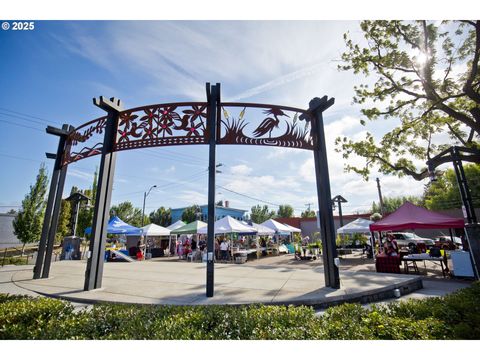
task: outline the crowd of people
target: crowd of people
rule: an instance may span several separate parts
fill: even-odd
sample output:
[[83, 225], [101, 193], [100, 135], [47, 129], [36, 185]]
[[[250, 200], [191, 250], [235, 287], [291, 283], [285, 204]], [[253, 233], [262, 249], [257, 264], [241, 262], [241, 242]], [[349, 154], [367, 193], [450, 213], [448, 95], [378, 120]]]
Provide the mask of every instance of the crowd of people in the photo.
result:
[[[176, 252], [179, 259], [185, 259], [192, 258], [192, 260], [196, 260], [203, 259], [206, 253], [207, 249], [207, 245], [206, 241], [204, 237], [200, 237], [199, 239], [194, 236], [190, 237], [182, 237], [177, 240], [176, 247]], [[215, 259], [225, 261], [230, 261], [231, 257], [232, 241], [223, 237], [220, 237], [215, 239], [214, 247]]]

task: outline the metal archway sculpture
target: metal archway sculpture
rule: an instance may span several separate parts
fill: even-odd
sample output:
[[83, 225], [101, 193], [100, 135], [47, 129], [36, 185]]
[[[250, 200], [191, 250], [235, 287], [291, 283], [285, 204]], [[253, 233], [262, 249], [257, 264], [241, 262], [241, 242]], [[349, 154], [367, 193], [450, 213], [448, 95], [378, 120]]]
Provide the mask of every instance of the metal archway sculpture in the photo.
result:
[[57, 154], [47, 154], [48, 158], [55, 159], [55, 163], [36, 264], [34, 270], [34, 279], [48, 278], [63, 189], [68, 165], [82, 159], [101, 154], [98, 183], [84, 289], [89, 290], [100, 288], [102, 283], [105, 242], [117, 152], [138, 148], [183, 145], [209, 145], [208, 222], [206, 295], [211, 298], [214, 293], [214, 255], [215, 183], [215, 161], [216, 145], [261, 145], [313, 150], [314, 158], [325, 276], [325, 286], [338, 289], [340, 285], [338, 268], [335, 264], [336, 253], [335, 236], [323, 121], [323, 112], [334, 104], [334, 99], [326, 96], [310, 101], [308, 110], [278, 105], [224, 102], [220, 102], [220, 84], [211, 85], [206, 83], [207, 102], [182, 102], [151, 105], [124, 110], [119, 99], [102, 97], [93, 100], [95, 105], [106, 111], [107, 115], [88, 122], [76, 128], [65, 124], [62, 129], [47, 127], [46, 132], [59, 137]]

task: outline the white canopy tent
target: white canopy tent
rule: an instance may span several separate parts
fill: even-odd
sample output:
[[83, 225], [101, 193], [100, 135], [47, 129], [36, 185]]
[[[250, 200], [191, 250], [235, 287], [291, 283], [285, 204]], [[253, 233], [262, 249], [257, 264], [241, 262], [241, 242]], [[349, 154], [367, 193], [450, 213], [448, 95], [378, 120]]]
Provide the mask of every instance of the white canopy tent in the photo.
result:
[[369, 225], [373, 223], [373, 221], [368, 220], [360, 218], [358, 218], [354, 221], [349, 223], [338, 229], [337, 230], [337, 234], [346, 234], [365, 233], [370, 233], [370, 230]]
[[292, 232], [292, 230], [288, 227], [287, 226], [272, 219], [269, 219], [259, 225], [265, 226], [273, 230], [277, 233], [288, 233], [288, 234]]
[[179, 220], [177, 221], [166, 228], [172, 231], [173, 230], [175, 230], [186, 225], [186, 223], [181, 220]]
[[141, 228], [142, 230], [142, 234], [145, 236], [169, 236], [171, 231], [170, 229], [157, 225], [152, 223], [148, 225]]
[[258, 224], [252, 222], [252, 224], [251, 225], [244, 221], [242, 221], [243, 224], [247, 226], [250, 226], [256, 229], [257, 231], [257, 235], [262, 236], [266, 236], [270, 235], [270, 236], [275, 234], [275, 230], [272, 229], [268, 227]]
[[[214, 234], [238, 233], [255, 233], [258, 231], [253, 227], [241, 223], [241, 222], [229, 216], [223, 218], [218, 220], [214, 224]], [[198, 234], [207, 234], [208, 230], [208, 226], [198, 230]]]
[[[177, 220], [176, 222], [168, 226], [167, 229], [169, 229], [171, 231], [175, 230], [186, 225], [186, 223], [181, 220]], [[173, 234], [170, 236], [175, 236], [175, 241], [177, 240], [178, 236], [177, 234]], [[170, 242], [169, 248], [169, 252], [172, 253], [171, 244]], [[173, 253], [176, 253], [176, 250], [174, 250]], [[176, 249], [176, 247], [173, 248]]]
[[[142, 232], [143, 237], [144, 236], [145, 240], [145, 244], [147, 244], [147, 239], [148, 237], [161, 236], [169, 236], [169, 239], [168, 250], [170, 254], [171, 240], [170, 232], [172, 231], [167, 228], [152, 223], [150, 224], [145, 226], [141, 228]], [[151, 250], [150, 253], [152, 253]]]
[[299, 229], [295, 227], [291, 226], [287, 224], [282, 224], [284, 225], [291, 230], [290, 231], [290, 232], [295, 233], [301, 233], [301, 229]]

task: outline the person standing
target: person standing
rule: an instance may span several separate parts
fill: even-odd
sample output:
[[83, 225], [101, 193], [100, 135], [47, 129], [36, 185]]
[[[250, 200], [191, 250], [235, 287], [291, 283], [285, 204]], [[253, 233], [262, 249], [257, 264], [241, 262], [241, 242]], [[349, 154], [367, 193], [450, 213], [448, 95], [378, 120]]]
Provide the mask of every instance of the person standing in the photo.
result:
[[228, 243], [227, 243], [224, 238], [220, 245], [221, 259], [225, 261], [229, 260], [228, 259], [228, 247], [229, 249]]

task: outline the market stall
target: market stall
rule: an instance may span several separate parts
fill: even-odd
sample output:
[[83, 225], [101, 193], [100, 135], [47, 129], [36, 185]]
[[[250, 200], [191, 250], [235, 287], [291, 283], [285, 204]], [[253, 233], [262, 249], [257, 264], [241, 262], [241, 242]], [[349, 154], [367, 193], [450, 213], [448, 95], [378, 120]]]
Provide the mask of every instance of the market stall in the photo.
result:
[[152, 258], [164, 256], [166, 254], [170, 255], [170, 247], [171, 241], [170, 230], [166, 228], [152, 223], [142, 228], [142, 234], [144, 237], [145, 243], [147, 247], [146, 250], [146, 254], [150, 253]]
[[278, 254], [280, 251], [280, 246], [284, 242], [281, 240], [290, 237], [292, 233], [292, 229], [288, 226], [277, 221], [272, 219], [264, 221], [261, 225], [267, 227], [275, 231], [275, 233], [271, 242], [267, 242], [260, 245], [266, 245], [267, 253]]
[[[120, 247], [126, 246], [125, 253], [131, 256], [135, 256], [138, 251], [138, 242], [140, 241], [142, 234], [142, 229], [133, 226], [126, 223], [118, 217], [114, 215], [109, 221], [107, 225], [107, 234], [112, 235], [118, 235], [118, 237], [112, 241], [117, 242], [125, 244]], [[87, 235], [91, 234], [92, 229], [93, 228], [89, 227], [85, 229], [85, 234]], [[108, 255], [108, 251], [106, 254]]]
[[202, 229], [207, 227], [206, 223], [199, 220], [195, 221], [187, 224], [176, 229], [171, 231], [171, 235], [177, 235], [176, 248], [176, 254], [182, 259], [192, 259], [192, 256], [195, 255], [192, 250], [196, 250], [197, 244], [202, 240], [199, 231]]
[[[170, 243], [169, 252], [170, 254], [175, 255], [176, 255], [176, 243], [178, 239], [178, 235], [176, 234], [172, 234], [171, 232], [170, 236], [174, 238], [174, 241]], [[186, 225], [186, 223], [181, 220], [177, 220], [176, 222], [168, 226], [167, 229], [169, 229], [171, 231], [175, 230]]]
[[[245, 224], [229, 216], [225, 216], [224, 218], [217, 220], [214, 224], [214, 231], [215, 235], [220, 235], [220, 242], [224, 240], [230, 242], [230, 256], [235, 259], [238, 257], [245, 258], [245, 261], [250, 252], [256, 253], [258, 249], [250, 249], [246, 240], [246, 236], [254, 235], [258, 232], [255, 228]], [[199, 233], [206, 235], [208, 231], [207, 227], [199, 230]], [[243, 259], [241, 259], [242, 263]]]

